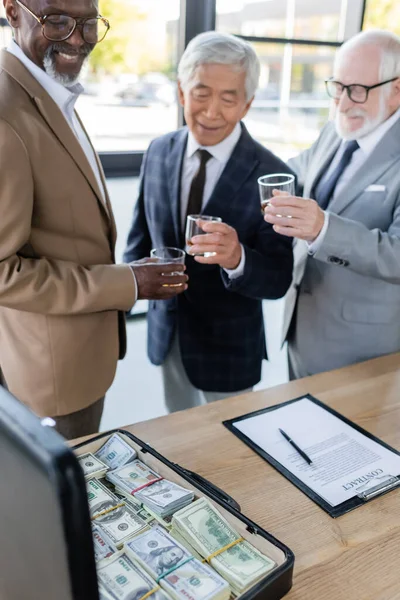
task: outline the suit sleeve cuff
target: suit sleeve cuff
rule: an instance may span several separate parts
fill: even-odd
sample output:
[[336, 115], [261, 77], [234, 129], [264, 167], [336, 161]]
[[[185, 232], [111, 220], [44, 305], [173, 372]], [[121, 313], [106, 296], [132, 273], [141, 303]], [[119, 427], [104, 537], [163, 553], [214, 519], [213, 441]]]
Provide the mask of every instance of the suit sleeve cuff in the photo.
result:
[[246, 259], [245, 258], [245, 253], [243, 247], [241, 243], [241, 258], [238, 266], [234, 269], [224, 269], [224, 270], [227, 274], [230, 280], [238, 278], [242, 276], [244, 272]]
[[325, 238], [329, 223], [329, 213], [326, 211], [324, 211], [324, 223], [322, 228], [317, 238], [312, 242], [307, 242], [308, 254], [312, 256], [318, 251], [322, 244]]

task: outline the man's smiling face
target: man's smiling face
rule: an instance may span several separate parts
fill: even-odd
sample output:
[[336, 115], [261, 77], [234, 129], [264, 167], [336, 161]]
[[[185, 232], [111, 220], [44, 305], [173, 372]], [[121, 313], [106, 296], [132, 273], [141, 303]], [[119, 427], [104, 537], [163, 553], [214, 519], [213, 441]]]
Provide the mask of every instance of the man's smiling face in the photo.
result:
[[246, 76], [245, 71], [237, 71], [231, 65], [217, 64], [206, 64], [198, 67], [195, 72], [193, 77], [188, 86], [184, 90], [179, 83], [179, 100], [184, 109], [185, 119], [190, 130], [198, 143], [202, 146], [212, 146], [219, 143], [229, 136], [237, 124], [247, 113], [253, 100], [247, 101], [245, 84]]
[[[14, 36], [16, 41], [28, 58], [55, 79], [64, 84], [70, 84], [77, 80], [85, 60], [96, 45], [84, 42], [78, 26], [68, 39], [57, 42], [48, 40], [44, 37], [40, 23], [31, 15], [13, 0], [5, 0], [5, 6], [8, 19], [14, 30]], [[92, 18], [98, 16], [98, 5], [97, 0], [21, 0], [22, 3], [38, 17], [52, 15], [55, 24], [62, 14], [78, 18]]]

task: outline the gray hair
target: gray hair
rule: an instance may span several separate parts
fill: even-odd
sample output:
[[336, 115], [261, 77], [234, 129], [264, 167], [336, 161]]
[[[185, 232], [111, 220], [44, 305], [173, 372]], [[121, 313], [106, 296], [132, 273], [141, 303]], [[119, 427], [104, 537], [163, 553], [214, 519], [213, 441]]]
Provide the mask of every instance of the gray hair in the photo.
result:
[[390, 31], [376, 29], [359, 33], [344, 43], [337, 52], [335, 60], [335, 65], [341, 60], [347, 51], [366, 46], [372, 46], [379, 47], [382, 52], [379, 76], [382, 81], [398, 77], [400, 77], [400, 37]]
[[220, 64], [232, 66], [235, 70], [246, 73], [246, 77], [245, 84], [247, 101], [252, 99], [258, 86], [260, 71], [260, 64], [256, 53], [252, 46], [243, 40], [232, 35], [211, 31], [197, 35], [191, 40], [181, 58], [178, 69], [178, 79], [183, 90], [187, 89], [198, 67], [205, 64]]

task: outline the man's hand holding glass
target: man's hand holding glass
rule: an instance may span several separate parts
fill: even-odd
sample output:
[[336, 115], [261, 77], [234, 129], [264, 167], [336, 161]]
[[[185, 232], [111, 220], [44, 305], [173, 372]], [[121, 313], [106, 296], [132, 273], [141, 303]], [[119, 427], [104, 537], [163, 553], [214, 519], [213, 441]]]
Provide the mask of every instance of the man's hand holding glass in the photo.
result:
[[264, 210], [264, 217], [265, 221], [271, 224], [276, 232], [283, 235], [304, 240], [310, 243], [316, 240], [320, 233], [324, 225], [325, 219], [325, 214], [316, 201], [311, 199], [294, 196], [278, 190], [273, 190], [273, 196]]
[[219, 221], [203, 220], [200, 215], [197, 220], [197, 224], [201, 231], [186, 241], [190, 241], [187, 247], [188, 254], [193, 255], [195, 261], [202, 264], [215, 264], [227, 270], [234, 270], [239, 266], [242, 256], [242, 247], [235, 229], [220, 220]]

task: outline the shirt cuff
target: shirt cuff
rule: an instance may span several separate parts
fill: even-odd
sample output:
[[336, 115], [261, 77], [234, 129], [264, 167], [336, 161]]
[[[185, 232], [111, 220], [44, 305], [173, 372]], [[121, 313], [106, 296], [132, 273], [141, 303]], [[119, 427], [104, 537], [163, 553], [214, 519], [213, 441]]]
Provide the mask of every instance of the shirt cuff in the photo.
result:
[[131, 308], [131, 310], [136, 303], [138, 299], [138, 289], [136, 277], [134, 271], [132, 267], [131, 266], [131, 270], [134, 282], [135, 290], [135, 299], [134, 303]]
[[314, 255], [318, 251], [322, 244], [326, 235], [329, 223], [329, 213], [324, 210], [324, 223], [322, 228], [317, 238], [312, 242], [307, 242], [308, 252], [309, 255]]
[[245, 266], [245, 254], [244, 249], [242, 245], [240, 245], [241, 247], [241, 259], [238, 266], [234, 269], [224, 269], [228, 276], [231, 280], [234, 279], [241, 277], [243, 275]]

